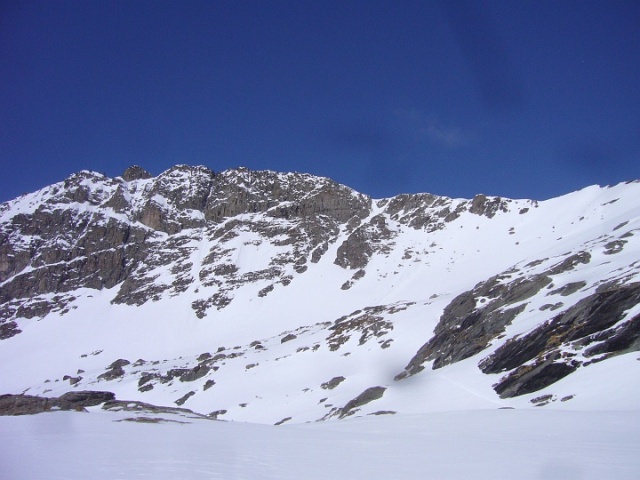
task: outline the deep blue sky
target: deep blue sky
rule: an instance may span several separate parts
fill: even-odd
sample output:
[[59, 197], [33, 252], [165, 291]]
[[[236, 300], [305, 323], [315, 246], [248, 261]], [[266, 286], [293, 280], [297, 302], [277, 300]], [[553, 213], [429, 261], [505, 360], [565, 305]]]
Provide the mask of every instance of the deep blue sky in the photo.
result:
[[176, 163], [203, 164], [217, 171], [232, 167], [308, 172], [330, 177], [377, 198], [407, 192], [427, 192], [467, 198], [479, 193], [541, 200], [596, 183], [605, 184], [640, 178], [640, 1], [606, 1], [336, 0], [98, 1], [0, 0], [0, 202], [42, 187], [85, 168], [117, 176], [130, 164], [139, 164], [155, 175]]

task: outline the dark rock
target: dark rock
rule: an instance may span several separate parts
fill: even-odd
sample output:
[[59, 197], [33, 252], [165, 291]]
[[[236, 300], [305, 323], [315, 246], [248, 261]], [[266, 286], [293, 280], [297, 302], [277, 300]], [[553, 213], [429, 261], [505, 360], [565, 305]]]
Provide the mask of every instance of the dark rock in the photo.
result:
[[281, 339], [281, 343], [284, 343], [295, 339], [298, 337], [294, 334], [291, 333], [286, 335]]
[[507, 202], [499, 197], [488, 197], [483, 194], [478, 194], [473, 198], [469, 207], [469, 212], [478, 215], [482, 215], [492, 219], [499, 210], [504, 212], [508, 211]]
[[0, 415], [19, 415], [34, 414], [54, 410], [84, 410], [85, 407], [95, 406], [111, 400], [115, 399], [115, 395], [111, 392], [91, 391], [80, 391], [78, 392], [69, 392], [57, 398], [53, 397], [49, 398], [26, 395], [0, 395]]
[[152, 178], [151, 174], [139, 166], [135, 165], [126, 169], [122, 175], [122, 178], [127, 182], [135, 180]]
[[[583, 299], [567, 310], [532, 331], [526, 335], [509, 340], [492, 354], [481, 361], [478, 367], [485, 373], [498, 373], [516, 369], [494, 387], [499, 394], [504, 397], [529, 393], [550, 384], [574, 371], [580, 365], [576, 362], [569, 360], [559, 360], [561, 346], [572, 342], [577, 346], [583, 346], [601, 340], [601, 343], [585, 351], [585, 356], [635, 350], [640, 347], [640, 321], [637, 316], [620, 326], [613, 332], [605, 331], [622, 320], [626, 311], [640, 302], [640, 283], [618, 286], [606, 291], [597, 292]], [[533, 364], [522, 366], [527, 362], [535, 359]]]
[[201, 363], [184, 373], [180, 375], [180, 381], [185, 382], [189, 382], [194, 381], [203, 377], [209, 373], [210, 368], [205, 365]]
[[[503, 333], [506, 326], [527, 307], [525, 303], [520, 303], [535, 295], [553, 280], [544, 272], [530, 277], [517, 277], [511, 280], [516, 270], [509, 270], [476, 285], [473, 290], [465, 292], [456, 297], [445, 309], [434, 331], [434, 336], [420, 348], [403, 371], [395, 377], [397, 381], [424, 370], [423, 364], [428, 361], [433, 361], [433, 368], [436, 369], [472, 356], [484, 350], [494, 338]], [[478, 306], [477, 298], [488, 299], [482, 306]], [[521, 304], [511, 308], [505, 307], [517, 303]]]
[[0, 340], [7, 339], [12, 337], [22, 332], [17, 326], [17, 323], [14, 321], [7, 321], [0, 324]]
[[541, 311], [549, 310], [552, 311], [556, 310], [560, 308], [565, 305], [561, 302], [557, 302], [554, 304], [547, 304], [543, 305], [538, 309]]
[[333, 378], [327, 382], [321, 384], [321, 388], [324, 389], [328, 389], [330, 390], [335, 388], [346, 379], [342, 376], [338, 376]]
[[175, 403], [180, 406], [184, 404], [191, 396], [195, 395], [195, 393], [194, 391], [190, 391], [179, 399], [174, 402]]
[[607, 339], [596, 345], [587, 349], [584, 356], [591, 357], [604, 354], [621, 354], [640, 350], [640, 315], [636, 315], [633, 319], [616, 328]]
[[385, 387], [378, 386], [374, 387], [371, 387], [367, 389], [359, 395], [345, 404], [346, 405], [339, 410], [339, 418], [343, 418], [354, 414], [356, 410], [365, 405], [382, 397], [386, 389]]
[[217, 417], [227, 413], [227, 410], [223, 409], [219, 410], [217, 410], [212, 412], [208, 414], [208, 417], [215, 419], [219, 418]]
[[125, 359], [118, 359], [110, 364], [108, 368], [110, 369], [119, 368], [130, 364], [130, 361], [129, 361]]
[[605, 250], [604, 254], [606, 255], [610, 255], [618, 253], [623, 250], [624, 245], [628, 242], [625, 240], [617, 240], [609, 242], [604, 246]]
[[129, 360], [123, 359], [118, 359], [111, 364], [108, 368], [108, 371], [98, 376], [97, 378], [103, 380], [109, 381], [117, 379], [123, 377], [125, 373], [124, 369], [122, 367], [130, 364]]
[[363, 345], [372, 338], [378, 338], [383, 336], [393, 330], [393, 326], [392, 322], [386, 320], [380, 314], [384, 312], [393, 313], [394, 306], [377, 306], [375, 307], [367, 307], [363, 310], [356, 311], [335, 321], [329, 329], [332, 333], [326, 338], [330, 351], [336, 351], [351, 338], [352, 333], [360, 332], [359, 345]]
[[592, 258], [589, 252], [582, 251], [575, 254], [571, 255], [566, 258], [561, 262], [553, 266], [548, 272], [549, 275], [555, 275], [569, 271], [574, 269], [577, 265], [582, 264], [588, 264]]
[[366, 266], [373, 252], [372, 248], [364, 230], [358, 229], [349, 236], [340, 246], [337, 251], [337, 256], [334, 263], [344, 268], [360, 269]]
[[140, 387], [157, 377], [159, 376], [157, 374], [149, 373], [145, 373], [147, 372], [143, 373], [139, 379], [138, 384], [139, 388]]
[[75, 405], [79, 405], [83, 407], [96, 406], [109, 401], [115, 400], [115, 394], [111, 392], [101, 391], [76, 391], [72, 392], [68, 392], [57, 398], [57, 401], [61, 403], [63, 402]]
[[530, 400], [531, 403], [536, 404], [536, 406], [546, 405], [548, 403], [552, 401], [553, 401], [553, 395], [549, 394], [545, 395], [544, 395], [537, 397], [536, 397]]
[[8, 394], [4, 395], [0, 395], [0, 415], [23, 415], [39, 413], [47, 411], [51, 409], [53, 405], [50, 398], [32, 396], [28, 395], [15, 395]]
[[553, 290], [546, 295], [560, 294], [562, 296], [568, 296], [578, 291], [587, 285], [585, 281], [575, 282], [569, 283], [559, 288]]
[[538, 364], [531, 369], [525, 367], [521, 367], [494, 386], [495, 391], [499, 394], [501, 398], [508, 398], [534, 392], [546, 387], [567, 376], [578, 368], [578, 364], [560, 362], [556, 363], [551, 359]]

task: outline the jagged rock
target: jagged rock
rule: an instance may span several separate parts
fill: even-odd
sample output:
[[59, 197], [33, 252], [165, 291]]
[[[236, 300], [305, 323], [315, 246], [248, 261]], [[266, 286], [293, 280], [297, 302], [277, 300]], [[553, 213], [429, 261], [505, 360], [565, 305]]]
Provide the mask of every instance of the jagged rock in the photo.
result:
[[560, 294], [562, 296], [568, 296], [578, 291], [587, 285], [585, 281], [580, 281], [578, 282], [572, 282], [565, 285], [559, 288], [553, 290], [546, 295]]
[[227, 410], [225, 409], [221, 409], [212, 412], [208, 414], [208, 417], [213, 419], [217, 419], [218, 417], [227, 413]]
[[57, 403], [68, 403], [74, 405], [79, 405], [83, 407], [96, 406], [115, 399], [115, 395], [111, 392], [99, 391], [74, 391], [72, 392], [68, 392], [57, 398]]
[[121, 177], [127, 182], [141, 179], [147, 179], [153, 176], [148, 172], [139, 166], [133, 165], [125, 170]]
[[162, 414], [177, 414], [188, 417], [206, 419], [211, 417], [206, 415], [202, 415], [186, 408], [182, 408], [165, 406], [160, 406], [138, 401], [111, 400], [104, 403], [102, 409], [109, 411], [124, 411], [141, 413]]
[[180, 381], [185, 382], [191, 382], [203, 377], [209, 373], [210, 368], [203, 364], [198, 364], [198, 365], [186, 372], [180, 375]]
[[0, 395], [0, 415], [23, 415], [39, 413], [47, 411], [51, 409], [53, 405], [50, 398], [32, 396], [30, 395], [16, 395], [6, 394], [4, 395]]
[[283, 424], [288, 421], [292, 419], [292, 417], [286, 417], [281, 420], [273, 424], [276, 426], [282, 425]]
[[546, 387], [565, 377], [574, 371], [579, 367], [579, 363], [575, 362], [555, 362], [553, 357], [531, 366], [524, 366], [520, 367], [514, 372], [506, 377], [494, 386], [495, 392], [499, 394], [501, 398], [507, 398], [517, 396], [534, 392]]
[[[629, 252], [637, 246], [637, 218], [608, 217], [604, 207], [588, 218], [575, 218], [575, 236], [563, 217], [544, 222], [538, 233], [527, 222], [536, 221], [535, 202], [477, 195], [472, 201], [427, 194], [405, 195], [376, 201], [327, 179], [295, 173], [255, 172], [242, 168], [216, 173], [206, 168], [178, 165], [154, 177], [139, 167], [130, 167], [121, 177], [109, 178], [94, 172], [80, 172], [55, 185], [0, 206], [0, 341], [39, 326], [34, 319], [86, 308], [95, 289], [114, 304], [141, 305], [186, 293], [193, 310], [179, 314], [203, 319], [194, 330], [204, 332], [216, 329], [216, 322], [232, 321], [251, 301], [268, 309], [301, 286], [321, 284], [298, 278], [317, 274], [332, 287], [328, 300], [353, 305], [353, 298], [402, 299], [402, 288], [413, 281], [412, 296], [426, 275], [449, 275], [441, 285], [429, 280], [416, 312], [441, 315], [432, 337], [418, 343], [423, 344], [397, 379], [419, 372], [430, 361], [436, 369], [478, 354], [493, 344], [492, 353], [480, 362], [480, 368], [501, 377], [495, 388], [502, 397], [533, 391], [591, 363], [639, 349], [639, 320], [620, 316], [639, 302], [635, 295], [612, 294], [635, 283], [640, 265]], [[369, 351], [390, 348], [388, 358], [397, 358], [402, 341], [390, 338], [396, 321], [388, 317], [410, 303], [371, 307], [359, 302], [359, 310], [329, 323], [332, 318], [314, 319], [314, 325], [297, 328], [287, 323], [282, 331], [270, 331], [261, 342], [236, 347], [237, 351], [214, 355], [191, 352], [162, 368], [160, 358], [140, 372], [142, 362], [115, 361], [98, 377], [98, 381], [118, 380], [127, 375], [137, 376], [139, 392], [157, 389], [146, 398], [176, 390], [175, 380], [196, 382], [194, 389], [206, 390], [216, 383], [205, 377], [218, 368], [255, 367], [256, 358], [232, 362], [246, 353], [259, 354], [265, 360], [245, 377], [263, 376], [276, 349], [287, 350], [285, 357], [322, 348], [327, 355], [365, 357]], [[509, 261], [516, 241], [523, 252], [511, 269], [499, 253], [503, 245]], [[606, 220], [592, 237], [583, 236], [584, 226], [593, 229], [595, 214]], [[557, 244], [543, 240], [541, 250], [528, 251], [538, 235], [552, 235]], [[465, 289], [476, 286], [463, 294], [451, 281], [469, 273]], [[474, 254], [496, 256], [467, 263], [475, 270], [460, 270]], [[405, 326], [417, 320], [410, 314], [394, 334], [406, 335]], [[331, 414], [354, 412], [359, 407], [349, 403]], [[539, 327], [523, 333], [515, 322], [525, 326], [535, 319]], [[343, 377], [337, 377], [320, 385], [324, 390], [336, 386]], [[598, 261], [594, 268], [583, 268], [594, 254]], [[456, 297], [441, 313], [441, 299]], [[73, 365], [56, 374], [55, 381], [78, 366]], [[590, 293], [597, 295], [587, 303], [575, 301]], [[68, 382], [87, 382], [78, 376], [65, 375]], [[466, 247], [456, 240], [457, 232], [464, 232]], [[299, 338], [295, 348], [278, 345]], [[485, 263], [490, 270], [485, 276], [477, 269]], [[594, 282], [592, 272], [608, 272]], [[340, 383], [342, 395], [353, 386]], [[271, 328], [266, 317], [261, 332]], [[487, 241], [486, 230], [497, 234]], [[519, 336], [505, 340], [515, 329]], [[165, 313], [158, 323], [165, 329]], [[503, 269], [499, 275], [478, 281]], [[211, 336], [211, 342], [227, 341]], [[153, 328], [144, 334], [156, 336]]]
[[80, 391], [76, 392], [68, 392], [59, 397], [42, 397], [19, 394], [20, 395], [0, 395], [0, 415], [19, 415], [34, 414], [54, 410], [82, 410], [86, 407], [99, 405], [115, 399], [115, 395], [111, 392], [95, 391]]
[[[510, 282], [506, 282], [512, 273], [506, 272], [479, 284], [475, 288], [456, 297], [445, 309], [434, 331], [434, 336], [418, 350], [403, 372], [396, 376], [396, 381], [424, 370], [423, 363], [432, 360], [434, 369], [462, 360], [478, 353], [487, 347], [492, 340], [504, 331], [505, 327], [511, 323], [515, 317], [523, 311], [526, 305], [522, 303], [516, 307], [504, 308], [509, 305], [520, 303], [534, 295], [551, 282], [551, 278], [544, 274], [538, 274], [531, 277], [519, 277]], [[478, 298], [490, 299], [482, 306], [478, 306]]]
[[393, 307], [379, 306], [374, 307], [366, 307], [364, 311], [360, 310], [356, 311], [349, 315], [337, 319], [329, 329], [332, 333], [326, 338], [330, 351], [336, 351], [350, 339], [352, 333], [356, 332], [360, 332], [359, 345], [363, 345], [369, 340], [373, 338], [380, 338], [387, 334], [393, 330], [393, 326], [392, 322], [386, 320], [379, 314], [386, 313], [394, 313]]
[[640, 315], [636, 315], [633, 319], [627, 322], [610, 332], [610, 335], [600, 343], [585, 350], [585, 357], [593, 357], [597, 355], [608, 354], [620, 354], [640, 350]]
[[[481, 361], [478, 367], [485, 373], [498, 373], [516, 369], [493, 387], [503, 397], [513, 396], [531, 392], [533, 388], [543, 388], [575, 370], [580, 365], [575, 360], [559, 360], [560, 346], [573, 343], [580, 348], [598, 341], [603, 342], [585, 351], [585, 356], [635, 349], [640, 346], [638, 329], [640, 321], [634, 318], [614, 332], [605, 331], [620, 321], [629, 308], [640, 303], [640, 283], [628, 285], [623, 285], [604, 292], [597, 292], [583, 299], [570, 308], [526, 335], [508, 341], [500, 347], [491, 355]], [[533, 363], [522, 367], [526, 363], [535, 359]], [[603, 338], [598, 335], [604, 333], [608, 333]]]
[[118, 359], [111, 364], [108, 368], [108, 371], [98, 376], [98, 379], [106, 380], [108, 381], [123, 377], [125, 373], [124, 369], [122, 367], [130, 364], [129, 360], [123, 359]]
[[17, 326], [17, 323], [14, 321], [8, 321], [0, 324], [0, 340], [10, 338], [22, 332]]
[[180, 406], [184, 404], [191, 396], [195, 395], [195, 393], [194, 391], [190, 391], [179, 399], [174, 402], [175, 403]]
[[618, 253], [623, 250], [624, 245], [628, 242], [625, 240], [617, 240], [609, 242], [604, 246], [606, 250], [604, 252], [605, 255], [612, 255]]
[[324, 389], [328, 389], [330, 390], [335, 388], [346, 379], [342, 376], [338, 376], [333, 378], [327, 382], [321, 384], [321, 388]]
[[158, 374], [148, 373], [144, 372], [139, 379], [138, 384], [139, 388], [146, 384], [153, 379], [158, 377]]
[[291, 333], [286, 335], [281, 339], [281, 343], [284, 343], [295, 339], [298, 337], [294, 334]]
[[386, 389], [385, 387], [377, 386], [368, 388], [359, 395], [345, 404], [346, 405], [339, 410], [339, 418], [343, 418], [354, 414], [356, 410], [365, 405], [382, 397]]
[[483, 215], [492, 218], [498, 211], [502, 211], [506, 212], [508, 209], [507, 202], [499, 197], [488, 198], [485, 194], [477, 194], [472, 200], [469, 208], [469, 212], [479, 215]]
[[582, 264], [588, 264], [591, 259], [591, 254], [588, 252], [582, 251], [575, 254], [570, 255], [561, 262], [549, 269], [548, 274], [551, 275], [555, 275], [569, 271], [574, 269], [577, 265]]

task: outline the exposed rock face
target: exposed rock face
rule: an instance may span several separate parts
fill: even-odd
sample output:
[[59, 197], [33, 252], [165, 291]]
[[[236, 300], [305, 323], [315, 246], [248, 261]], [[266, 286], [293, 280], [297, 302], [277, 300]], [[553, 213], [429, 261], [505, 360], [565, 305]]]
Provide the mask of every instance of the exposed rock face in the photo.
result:
[[[62, 295], [81, 287], [97, 289], [121, 286], [113, 302], [139, 305], [157, 298], [167, 290], [178, 294], [194, 281], [192, 264], [183, 260], [193, 251], [192, 243], [203, 238], [232, 239], [237, 229], [251, 231], [270, 241], [286, 232], [296, 247], [294, 257], [278, 259], [270, 268], [240, 278], [233, 269], [209, 272], [203, 264], [199, 280], [220, 283], [212, 275], [226, 277], [231, 284], [265, 277], [282, 284], [289, 282], [281, 265], [293, 263], [297, 271], [304, 271], [307, 261], [316, 262], [338, 234], [338, 226], [348, 220], [367, 217], [371, 203], [370, 199], [330, 180], [299, 174], [278, 174], [274, 172], [252, 172], [246, 169], [228, 170], [217, 175], [207, 168], [179, 165], [154, 178], [140, 167], [131, 167], [119, 178], [111, 179], [93, 172], [81, 172], [46, 190], [46, 199], [33, 210], [7, 217], [0, 225], [0, 282], [5, 282], [0, 291], [0, 319], [4, 320], [2, 339], [20, 332], [9, 323], [13, 317], [43, 316], [52, 310], [62, 311], [73, 298]], [[204, 298], [193, 306], [203, 317], [209, 307], [224, 308], [233, 298], [224, 292], [235, 289], [229, 285], [212, 298]], [[173, 282], [166, 284], [155, 283], [154, 268], [172, 264]], [[230, 218], [244, 214], [263, 214], [250, 221], [226, 222]], [[55, 303], [39, 299], [52, 292], [57, 294]], [[210, 259], [224, 256], [226, 251], [211, 251]], [[278, 224], [278, 219], [287, 220], [286, 224]]]
[[[516, 272], [506, 272], [477, 285], [472, 291], [465, 292], [458, 296], [446, 307], [434, 332], [434, 337], [421, 347], [397, 379], [418, 373], [424, 369], [423, 362], [432, 361], [434, 369], [462, 360], [478, 353], [486, 348], [492, 340], [500, 334], [526, 306], [523, 302], [551, 283], [551, 278], [544, 274], [538, 274], [529, 278], [519, 277], [509, 283], [511, 276]], [[517, 306], [507, 307], [507, 306], [521, 303]]]
[[146, 179], [153, 177], [151, 174], [139, 166], [135, 165], [126, 169], [122, 176], [123, 179], [128, 182], [135, 180]]
[[[139, 311], [156, 315], [140, 341], [152, 341], [163, 327], [187, 339], [183, 327], [225, 344], [217, 335], [241, 325], [233, 340], [235, 347], [199, 343], [196, 354], [183, 344], [176, 348], [184, 358], [129, 361], [118, 356], [140, 357], [141, 353], [98, 343], [77, 354], [80, 358], [106, 351], [110, 359], [91, 368], [79, 363], [31, 390], [45, 395], [62, 387], [93, 388], [97, 382], [115, 391], [133, 383], [145, 399], [168, 398], [178, 404], [201, 405], [203, 396], [214, 400], [231, 384], [229, 370], [267, 384], [261, 374], [293, 360], [326, 357], [328, 365], [339, 365], [334, 372], [304, 379], [295, 392], [282, 393], [282, 399], [295, 395], [323, 410], [312, 418], [342, 418], [363, 410], [362, 406], [381, 397], [387, 388], [402, 388], [414, 382], [395, 383], [390, 379], [405, 365], [396, 380], [463, 361], [487, 375], [498, 396], [507, 398], [545, 389], [574, 371], [614, 356], [640, 349], [640, 272], [637, 206], [627, 199], [627, 210], [615, 210], [603, 224], [607, 204], [592, 199], [583, 212], [558, 215], [543, 203], [478, 195], [469, 201], [427, 194], [403, 195], [375, 201], [329, 179], [296, 173], [256, 172], [241, 168], [216, 173], [205, 167], [175, 166], [155, 177], [136, 165], [115, 178], [84, 170], [59, 183], [0, 205], [0, 343], [13, 347], [44, 323], [62, 317], [91, 322], [91, 306], [99, 304], [111, 313], [131, 312], [132, 322]], [[85, 405], [86, 400], [21, 396], [3, 398], [10, 411], [39, 411]], [[225, 403], [205, 407], [230, 419], [258, 409], [261, 391], [239, 399], [224, 391]], [[357, 395], [364, 386], [350, 377], [359, 368], [383, 370], [385, 375], [369, 372], [373, 387]], [[310, 298], [316, 311], [290, 312]], [[302, 420], [287, 410], [272, 421]], [[126, 409], [126, 404], [110, 402], [111, 408]], [[162, 312], [165, 303], [172, 306], [171, 313]], [[414, 350], [402, 351], [408, 340]]]
[[[1, 338], [8, 338], [21, 330], [12, 323], [15, 317], [41, 317], [52, 311], [64, 312], [75, 297], [64, 294], [80, 288], [107, 289], [119, 286], [113, 302], [139, 305], [158, 298], [165, 292], [178, 295], [196, 280], [220, 287], [216, 293], [194, 302], [193, 308], [201, 318], [210, 308], [223, 309], [233, 300], [233, 291], [242, 283], [269, 278], [273, 283], [262, 290], [266, 296], [277, 285], [287, 285], [292, 279], [283, 266], [292, 264], [296, 273], [305, 272], [308, 263], [317, 263], [332, 242], [337, 241], [341, 226], [346, 225], [350, 234], [339, 246], [335, 263], [344, 268], [362, 270], [373, 254], [389, 252], [395, 232], [388, 219], [419, 229], [439, 229], [466, 210], [489, 216], [507, 208], [507, 201], [485, 197], [468, 202], [430, 195], [403, 195], [378, 202], [385, 213], [366, 220], [374, 207], [371, 199], [331, 180], [297, 173], [256, 172], [241, 168], [216, 174], [207, 168], [178, 165], [154, 177], [139, 166], [130, 167], [119, 177], [113, 179], [94, 172], [82, 171], [40, 192], [40, 201], [15, 214], [4, 215], [0, 227], [0, 301]], [[275, 259], [268, 268], [240, 275], [232, 264], [224, 271], [206, 269], [207, 262], [225, 257], [229, 251], [224, 245], [233, 241], [239, 231], [251, 232], [272, 245], [284, 245], [282, 236], [287, 235], [286, 244], [294, 245], [294, 255]], [[194, 249], [194, 242], [219, 237], [221, 248], [212, 251], [200, 267], [187, 260]], [[158, 268], [172, 265], [170, 282], [156, 282]], [[45, 298], [55, 292], [55, 302]]]
[[386, 389], [385, 387], [377, 386], [368, 388], [359, 395], [345, 404], [345, 406], [340, 409], [339, 416], [341, 418], [348, 416], [353, 415], [357, 409], [371, 402], [382, 398]]
[[69, 392], [59, 397], [55, 398], [40, 397], [27, 395], [0, 395], [0, 415], [22, 415], [40, 413], [55, 410], [82, 410], [86, 407], [99, 405], [115, 399], [115, 395], [111, 392], [95, 391], [79, 391], [75, 392]]
[[575, 354], [561, 353], [573, 350], [580, 350], [595, 343], [584, 352], [584, 356], [609, 355], [626, 351], [636, 350], [640, 349], [638, 326], [640, 322], [639, 315], [617, 329], [610, 329], [623, 319], [626, 311], [640, 302], [640, 284], [615, 286], [610, 290], [593, 294], [526, 335], [505, 343], [493, 354], [483, 360], [479, 366], [484, 373], [499, 373], [513, 370], [494, 387], [502, 397], [509, 397], [532, 392], [547, 386], [565, 376], [581, 366], [582, 362], [574, 359]]
[[[509, 339], [492, 354], [482, 360], [478, 367], [486, 374], [510, 372], [494, 386], [497, 393], [504, 398], [530, 393], [550, 385], [576, 370], [583, 362], [574, 359], [576, 351], [597, 342], [583, 353], [586, 357], [636, 350], [640, 347], [637, 317], [615, 328], [611, 328], [623, 319], [627, 310], [640, 303], [640, 283], [627, 285], [614, 282], [602, 286], [595, 292], [527, 334]], [[474, 289], [458, 296], [445, 308], [432, 338], [420, 348], [402, 372], [396, 376], [396, 381], [423, 371], [425, 362], [433, 361], [432, 368], [436, 369], [472, 356], [486, 349], [527, 306], [526, 301], [546, 287], [551, 290], [546, 295], [570, 296], [586, 286], [586, 282], [582, 281], [568, 283], [553, 290], [553, 277], [570, 271], [578, 265], [589, 263], [591, 256], [586, 252], [577, 252], [531, 276], [526, 276], [514, 268], [477, 285]], [[549, 263], [548, 258], [525, 265], [531, 268]], [[560, 301], [556, 306], [547, 303], [541, 310], [554, 310], [563, 306]]]

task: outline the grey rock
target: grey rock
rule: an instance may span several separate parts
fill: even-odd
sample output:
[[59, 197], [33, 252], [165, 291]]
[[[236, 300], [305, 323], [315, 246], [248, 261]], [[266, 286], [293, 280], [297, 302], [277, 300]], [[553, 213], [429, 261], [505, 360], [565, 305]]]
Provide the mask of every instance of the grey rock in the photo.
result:
[[352, 415], [362, 406], [379, 399], [383, 396], [386, 389], [385, 387], [377, 386], [368, 388], [356, 397], [345, 404], [346, 405], [339, 410], [339, 418], [343, 418]]
[[141, 179], [147, 179], [152, 177], [152, 175], [141, 167], [136, 165], [133, 165], [125, 170], [121, 177], [127, 182]]
[[[424, 370], [423, 364], [428, 361], [433, 361], [433, 368], [436, 369], [472, 356], [484, 350], [494, 338], [501, 334], [504, 330], [526, 306], [523, 302], [534, 295], [551, 282], [551, 278], [541, 273], [530, 277], [520, 277], [508, 282], [514, 272], [506, 272], [476, 285], [473, 290], [465, 292], [454, 299], [445, 309], [434, 331], [434, 336], [418, 350], [403, 372], [396, 376], [396, 381]], [[489, 298], [488, 302], [482, 306], [478, 306], [477, 298]], [[510, 308], [504, 308], [515, 303], [521, 304]]]
[[194, 381], [201, 378], [205, 376], [210, 372], [210, 368], [204, 364], [201, 363], [184, 373], [180, 375], [180, 381], [185, 382], [189, 382]]
[[175, 403], [180, 406], [184, 404], [191, 396], [195, 395], [195, 393], [194, 391], [190, 391], [179, 399], [174, 402]]
[[[507, 341], [492, 354], [481, 361], [478, 367], [485, 373], [499, 373], [514, 370], [493, 387], [501, 396], [506, 397], [529, 393], [552, 383], [575, 370], [581, 364], [569, 357], [562, 358], [561, 353], [563, 344], [571, 344], [582, 347], [597, 343], [585, 351], [585, 356], [636, 350], [640, 347], [640, 321], [637, 316], [619, 326], [613, 332], [607, 330], [622, 320], [627, 310], [640, 302], [640, 283], [621, 285], [609, 290], [595, 293], [581, 300], [573, 306], [527, 334]], [[524, 365], [534, 359], [533, 363]]]
[[323, 389], [327, 389], [331, 390], [335, 388], [346, 379], [342, 376], [333, 377], [333, 378], [327, 382], [321, 384], [321, 388]]
[[111, 392], [95, 391], [78, 391], [76, 392], [68, 392], [59, 397], [42, 397], [19, 394], [20, 395], [0, 395], [0, 415], [23, 415], [40, 413], [55, 410], [76, 410], [81, 411], [86, 407], [95, 406], [115, 399], [115, 395]]
[[281, 343], [285, 343], [292, 340], [296, 339], [298, 337], [294, 334], [290, 333], [281, 338]]

